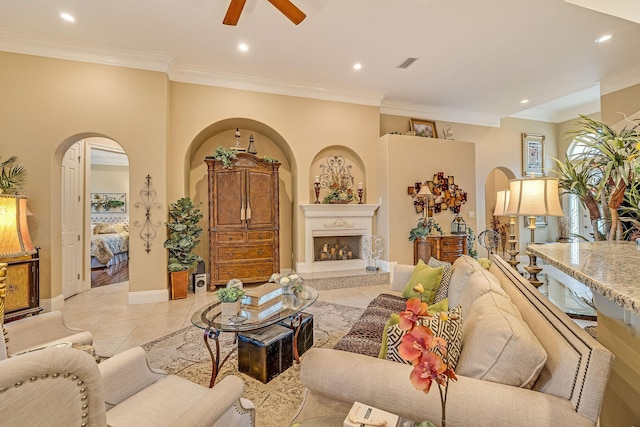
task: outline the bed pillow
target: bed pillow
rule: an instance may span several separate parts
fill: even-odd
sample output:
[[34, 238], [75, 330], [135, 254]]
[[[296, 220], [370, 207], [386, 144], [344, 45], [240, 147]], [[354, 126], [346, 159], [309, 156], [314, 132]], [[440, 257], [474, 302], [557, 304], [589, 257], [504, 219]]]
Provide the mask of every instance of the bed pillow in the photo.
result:
[[463, 376], [529, 389], [533, 386], [547, 359], [547, 353], [522, 318], [516, 306], [507, 298], [493, 292], [487, 292], [476, 300], [465, 312], [463, 328], [463, 346], [456, 373]]
[[113, 224], [101, 223], [99, 225], [98, 223], [94, 229], [94, 234], [113, 234], [117, 233], [117, 231]]
[[405, 286], [402, 295], [406, 299], [419, 297], [420, 295], [413, 290], [414, 286], [419, 283], [423, 285], [424, 289], [424, 293], [422, 295], [422, 300], [428, 304], [434, 303], [433, 302], [436, 292], [441, 282], [443, 274], [443, 267], [435, 268], [430, 267], [420, 260], [414, 269], [408, 282]]
[[118, 224], [114, 224], [113, 227], [116, 231], [118, 233], [127, 232], [129, 231], [129, 227], [128, 224], [124, 223], [116, 223]]
[[[434, 336], [444, 338], [447, 343], [447, 349], [450, 366], [455, 369], [461, 353], [462, 343], [462, 322], [461, 307], [457, 306], [448, 312], [448, 320], [440, 320], [437, 316], [432, 318], [422, 318], [419, 323], [430, 328]], [[399, 355], [398, 349], [403, 337], [407, 332], [400, 329], [399, 324], [394, 324], [386, 329], [387, 337], [387, 346], [386, 359], [400, 363], [411, 364], [411, 362], [404, 359]], [[433, 349], [435, 353], [442, 357], [438, 349]]]
[[443, 300], [448, 297], [449, 286], [452, 274], [452, 264], [448, 262], [441, 261], [433, 257], [432, 256], [429, 260], [427, 265], [434, 268], [443, 267], [443, 274], [442, 278], [441, 283], [437, 290], [433, 301], [438, 302]]

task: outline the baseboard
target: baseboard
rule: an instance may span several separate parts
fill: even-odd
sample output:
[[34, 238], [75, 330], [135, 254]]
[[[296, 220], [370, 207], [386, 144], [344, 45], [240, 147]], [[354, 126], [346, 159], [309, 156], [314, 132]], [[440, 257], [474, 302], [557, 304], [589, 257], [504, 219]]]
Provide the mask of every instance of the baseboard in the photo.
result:
[[41, 298], [39, 302], [41, 307], [42, 307], [44, 312], [59, 311], [64, 307], [64, 296], [61, 294], [53, 298], [48, 299]]
[[151, 303], [161, 302], [165, 302], [169, 300], [169, 292], [168, 288], [163, 290], [141, 291], [128, 293], [128, 304], [131, 305]]

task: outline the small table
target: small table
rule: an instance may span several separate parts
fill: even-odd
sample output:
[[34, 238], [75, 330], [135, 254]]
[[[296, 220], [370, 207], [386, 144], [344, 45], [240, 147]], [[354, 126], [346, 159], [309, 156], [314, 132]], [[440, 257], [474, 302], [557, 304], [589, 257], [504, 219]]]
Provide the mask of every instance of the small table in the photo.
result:
[[[220, 356], [219, 334], [223, 332], [235, 333], [234, 343], [237, 343], [237, 337], [239, 333], [257, 330], [285, 320], [290, 320], [295, 327], [294, 346], [294, 355], [296, 363], [300, 362], [297, 346], [297, 337], [300, 329], [302, 317], [301, 312], [315, 302], [318, 297], [318, 291], [311, 287], [305, 286], [304, 290], [297, 295], [285, 295], [282, 306], [266, 317], [258, 316], [255, 310], [251, 309], [243, 304], [237, 316], [221, 316], [221, 302], [214, 302], [202, 307], [194, 313], [191, 320], [193, 325], [204, 330], [204, 340], [212, 361], [212, 373], [209, 388], [214, 386], [219, 370], [236, 348], [231, 350], [221, 361]], [[209, 343], [210, 337], [214, 339], [215, 347], [215, 354]]]

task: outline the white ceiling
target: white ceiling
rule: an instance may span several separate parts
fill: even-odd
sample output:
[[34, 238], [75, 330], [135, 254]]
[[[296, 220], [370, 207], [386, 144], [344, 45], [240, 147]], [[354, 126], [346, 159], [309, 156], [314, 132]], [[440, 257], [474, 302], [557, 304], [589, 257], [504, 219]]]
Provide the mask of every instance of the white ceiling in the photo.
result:
[[[222, 22], [229, 0], [0, 0], [0, 50], [33, 54], [164, 71], [174, 80], [382, 106], [383, 113], [497, 126], [501, 117], [514, 116], [555, 122], [599, 111], [599, 91], [611, 91], [640, 82], [640, 24], [573, 4], [577, 3], [625, 17], [624, 8], [637, 12], [638, 0], [603, 0], [337, 0], [292, 0], [308, 17], [296, 27], [265, 0], [248, 0], [237, 27], [224, 26]], [[77, 18], [74, 24], [62, 21], [57, 15], [65, 10]], [[597, 45], [593, 40], [605, 33], [613, 33], [613, 40]], [[396, 68], [408, 57], [420, 58], [408, 69]], [[241, 41], [251, 48], [245, 54], [236, 48]], [[621, 3], [623, 12], [601, 6]], [[363, 65], [358, 72], [351, 68], [356, 61]], [[519, 103], [524, 97], [531, 101], [526, 106]]]

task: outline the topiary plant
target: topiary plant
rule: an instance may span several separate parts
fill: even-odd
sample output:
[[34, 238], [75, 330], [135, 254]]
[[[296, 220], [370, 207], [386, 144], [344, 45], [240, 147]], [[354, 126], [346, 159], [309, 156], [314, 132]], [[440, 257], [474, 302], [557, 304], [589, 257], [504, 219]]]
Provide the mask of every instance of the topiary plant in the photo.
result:
[[216, 294], [220, 302], [231, 303], [237, 302], [239, 300], [245, 295], [245, 291], [241, 288], [237, 287], [231, 287], [227, 288], [222, 288], [217, 291]]
[[430, 218], [427, 222], [422, 219], [419, 220], [416, 226], [411, 229], [408, 240], [414, 241], [418, 238], [422, 238], [430, 235], [433, 230], [438, 231], [441, 235], [444, 234], [439, 224]]
[[165, 223], [169, 230], [169, 235], [167, 239], [164, 243], [164, 247], [169, 250], [168, 268], [169, 272], [175, 272], [187, 270], [196, 262], [201, 259], [198, 255], [192, 253], [193, 249], [200, 243], [199, 237], [203, 230], [198, 224], [203, 216], [202, 212], [195, 206], [190, 198], [181, 198], [177, 202], [170, 205], [169, 213], [170, 221]]

